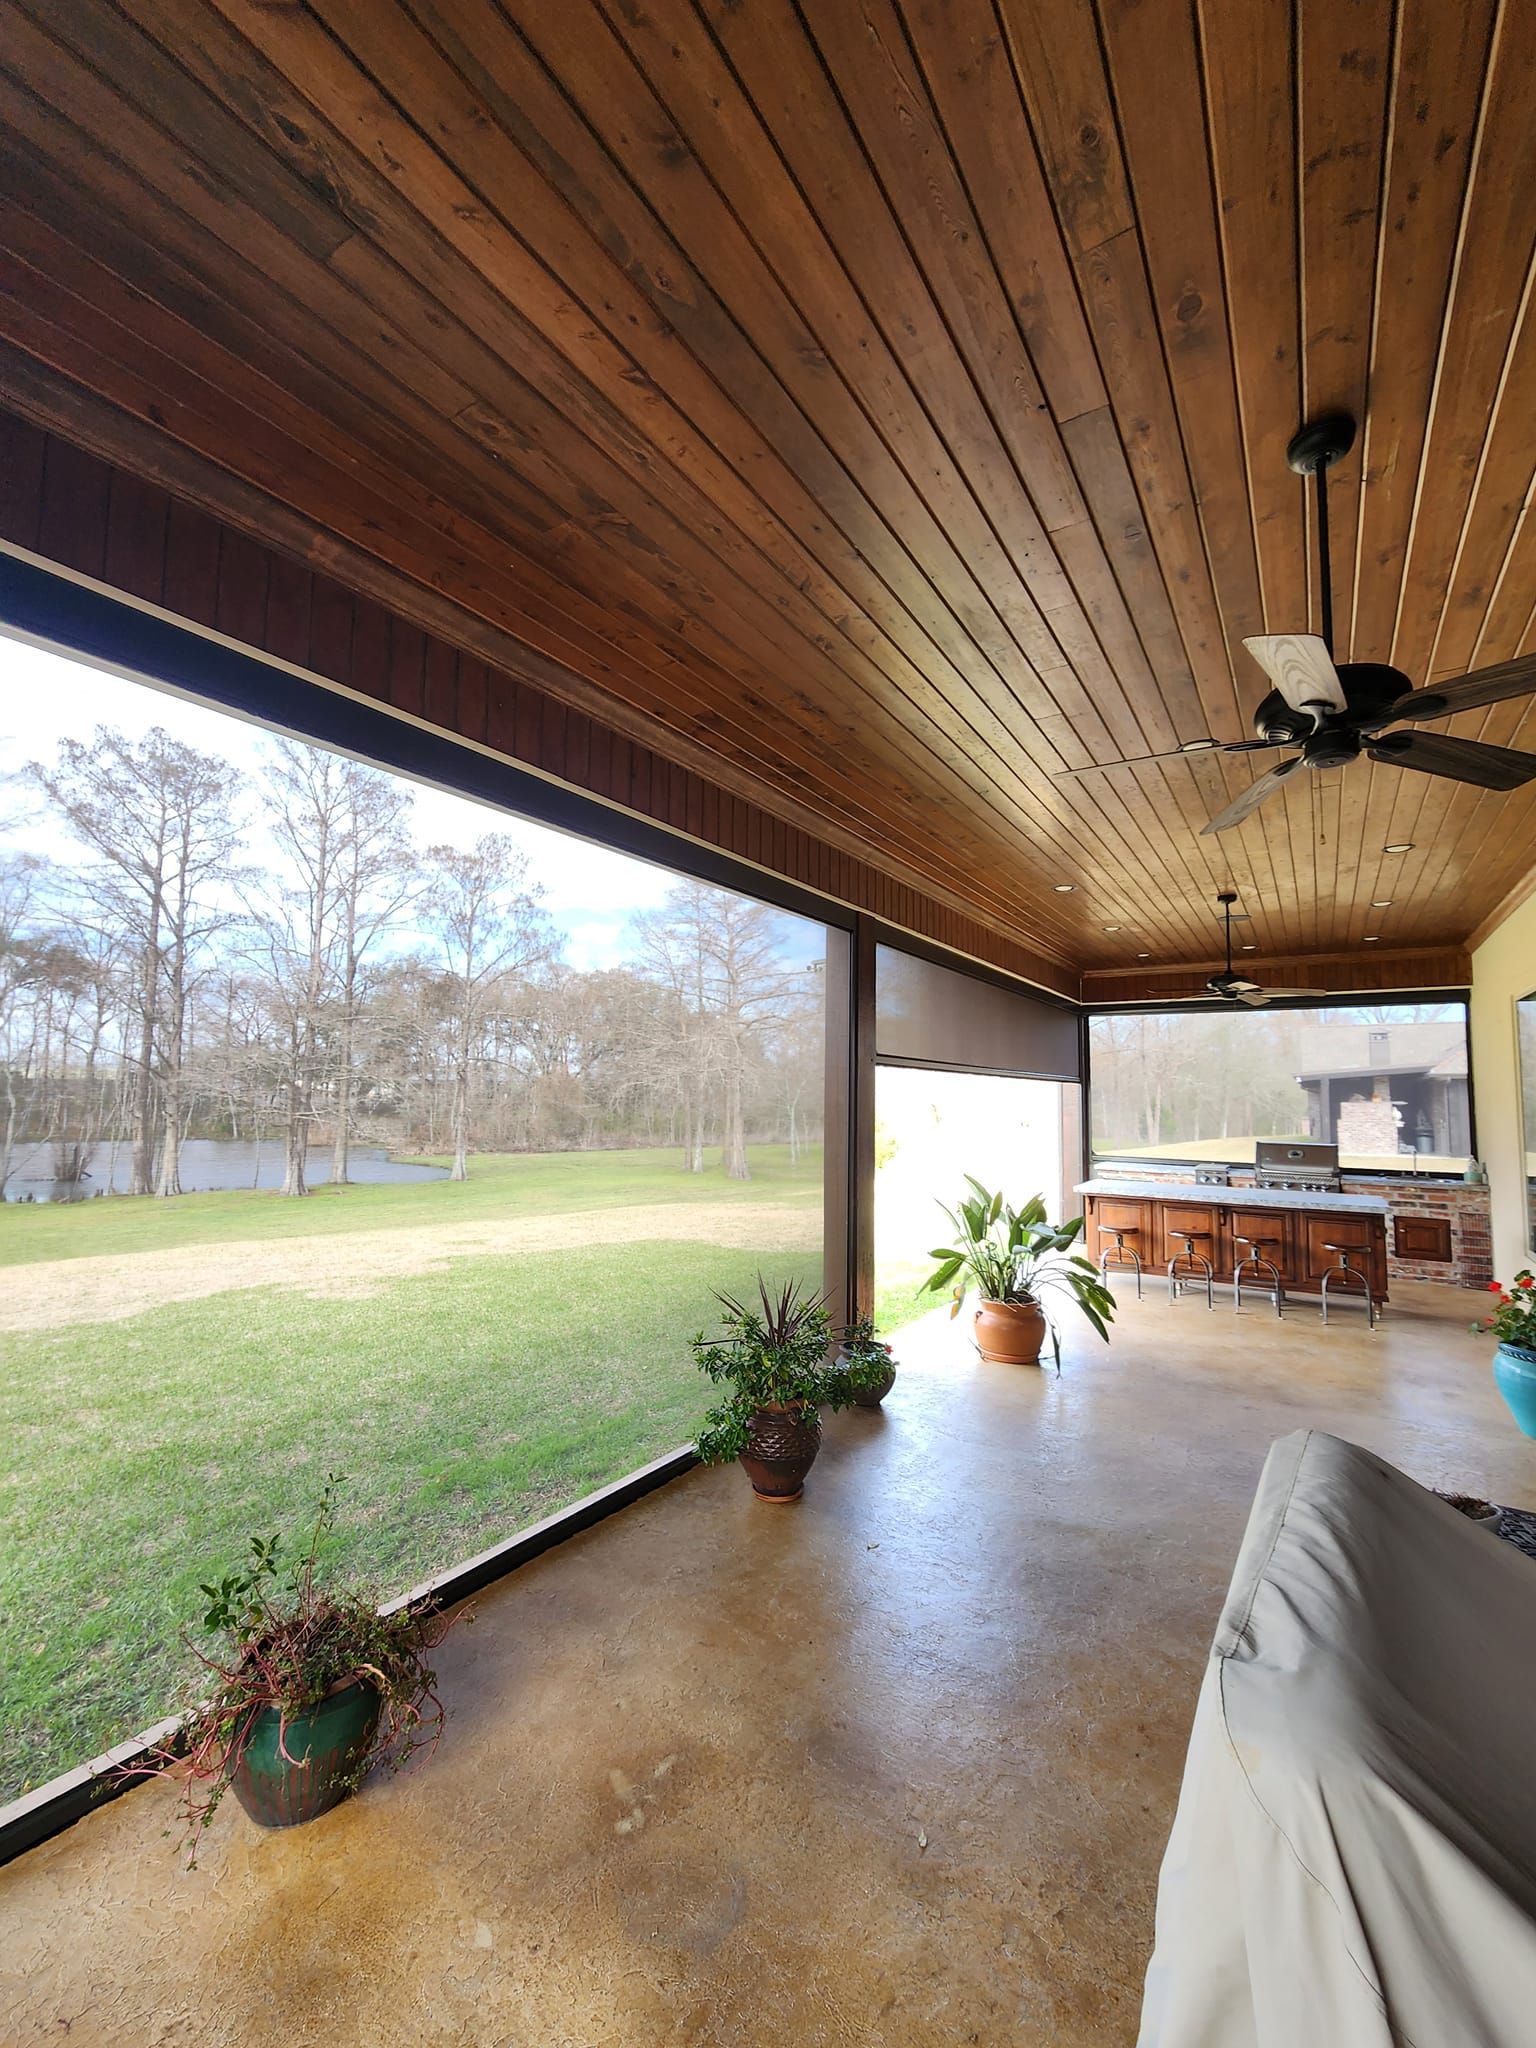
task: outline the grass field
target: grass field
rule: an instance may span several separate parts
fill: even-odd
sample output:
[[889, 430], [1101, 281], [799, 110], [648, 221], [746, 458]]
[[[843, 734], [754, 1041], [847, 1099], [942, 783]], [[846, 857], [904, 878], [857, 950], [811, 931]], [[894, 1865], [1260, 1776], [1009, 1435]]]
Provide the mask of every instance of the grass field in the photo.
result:
[[[792, 1166], [786, 1146], [751, 1147], [752, 1180], [732, 1184], [715, 1168], [701, 1176], [682, 1173], [675, 1150], [496, 1155], [472, 1160], [469, 1180], [317, 1188], [302, 1201], [289, 1201], [265, 1191], [238, 1190], [184, 1195], [163, 1201], [120, 1197], [79, 1204], [9, 1204], [0, 1209], [0, 1270], [18, 1264], [253, 1239], [271, 1242], [384, 1228], [412, 1229], [423, 1223], [465, 1222], [522, 1213], [545, 1216], [618, 1206], [662, 1203], [818, 1201], [821, 1181], [821, 1148], [804, 1149]], [[447, 1158], [430, 1156], [422, 1163], [447, 1165]]]
[[[761, 1148], [749, 1184], [681, 1174], [674, 1152], [523, 1156], [475, 1160], [470, 1181], [322, 1190], [300, 1204], [249, 1192], [0, 1209], [0, 1320], [25, 1321], [46, 1284], [65, 1304], [44, 1327], [0, 1328], [0, 1797], [10, 1797], [150, 1723], [174, 1704], [192, 1665], [178, 1632], [198, 1612], [197, 1581], [236, 1563], [250, 1534], [305, 1521], [329, 1469], [351, 1478], [334, 1554], [387, 1596], [687, 1439], [705, 1402], [686, 1339], [711, 1317], [712, 1290], [749, 1288], [759, 1265], [773, 1275], [819, 1275], [820, 1157]], [[158, 1279], [198, 1245], [232, 1284], [196, 1300], [155, 1299]], [[539, 1251], [476, 1249], [490, 1233], [536, 1225], [551, 1242]], [[375, 1253], [369, 1276], [349, 1289], [347, 1235]], [[457, 1226], [466, 1246], [417, 1271], [421, 1242], [445, 1243]], [[284, 1274], [314, 1267], [316, 1237], [329, 1282], [319, 1291]], [[271, 1244], [271, 1277], [251, 1285], [252, 1247]], [[101, 1295], [135, 1275], [134, 1313]], [[398, 1278], [379, 1268], [379, 1244], [397, 1248]], [[643, 1217], [644, 1240], [605, 1240]]]
[[947, 1305], [948, 1297], [919, 1291], [935, 1267], [932, 1259], [896, 1261], [887, 1259], [876, 1263], [875, 1282], [874, 1319], [878, 1333], [888, 1336], [918, 1318]]

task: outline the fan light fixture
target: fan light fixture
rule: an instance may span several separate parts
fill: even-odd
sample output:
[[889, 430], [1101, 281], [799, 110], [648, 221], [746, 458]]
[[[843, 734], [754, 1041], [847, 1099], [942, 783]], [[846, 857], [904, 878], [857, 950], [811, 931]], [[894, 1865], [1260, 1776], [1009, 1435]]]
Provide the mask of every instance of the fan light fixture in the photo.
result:
[[[1176, 1001], [1208, 1001], [1212, 998], [1258, 1008], [1275, 999], [1326, 995], [1333, 992], [1310, 988], [1265, 988], [1235, 971], [1233, 964], [1233, 945], [1231, 925], [1234, 916], [1233, 905], [1239, 900], [1235, 890], [1224, 890], [1217, 894], [1216, 901], [1223, 915], [1225, 931], [1225, 963], [1223, 969], [1206, 980], [1199, 995], [1172, 998]], [[1259, 951], [1257, 943], [1244, 943], [1242, 951]]]
[[[1536, 780], [1536, 753], [1414, 727], [1416, 722], [1438, 721], [1455, 713], [1536, 694], [1536, 651], [1440, 683], [1416, 688], [1412, 678], [1386, 661], [1335, 661], [1326, 474], [1356, 443], [1356, 422], [1340, 412], [1304, 423], [1285, 449], [1289, 469], [1314, 483], [1320, 631], [1265, 633], [1245, 637], [1243, 645], [1271, 686], [1252, 714], [1253, 738], [1221, 741], [1211, 736], [1184, 740], [1175, 749], [1059, 771], [1066, 776], [1096, 774], [1211, 750], [1230, 755], [1279, 750], [1285, 755], [1201, 827], [1203, 836], [1237, 828], [1264, 802], [1284, 790], [1298, 771], [1329, 772], [1362, 759], [1490, 791], [1510, 791]], [[1408, 842], [1387, 847], [1388, 854], [1412, 851]]]

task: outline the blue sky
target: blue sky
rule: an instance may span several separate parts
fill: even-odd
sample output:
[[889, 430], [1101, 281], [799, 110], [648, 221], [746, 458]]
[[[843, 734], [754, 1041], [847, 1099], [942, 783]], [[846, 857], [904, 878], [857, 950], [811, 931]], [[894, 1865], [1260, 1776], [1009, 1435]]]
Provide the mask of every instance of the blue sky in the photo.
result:
[[[28, 760], [51, 761], [61, 738], [82, 738], [99, 724], [111, 724], [136, 737], [157, 724], [187, 745], [222, 755], [255, 777], [271, 742], [262, 728], [156, 688], [123, 678], [12, 639], [0, 637], [0, 842], [63, 863], [79, 858], [74, 843], [20, 778]], [[504, 832], [525, 851], [547, 908], [564, 934], [566, 961], [581, 970], [614, 966], [632, 955], [631, 922], [634, 913], [659, 906], [675, 878], [663, 869], [429, 786], [415, 783], [411, 833], [418, 846], [446, 843], [466, 848], [486, 832]], [[785, 954], [802, 958], [820, 957], [821, 930], [801, 919], [784, 918]], [[270, 867], [282, 865], [254, 810], [247, 838], [252, 857]]]

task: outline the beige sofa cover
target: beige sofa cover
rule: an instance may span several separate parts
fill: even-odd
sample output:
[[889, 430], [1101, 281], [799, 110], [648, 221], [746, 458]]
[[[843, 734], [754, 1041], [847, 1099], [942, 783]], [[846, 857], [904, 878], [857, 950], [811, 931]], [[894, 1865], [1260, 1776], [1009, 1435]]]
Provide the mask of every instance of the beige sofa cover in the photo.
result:
[[1201, 1689], [1177, 1813], [1163, 1864], [1139, 2048], [1532, 2048], [1536, 2041], [1536, 1564], [1369, 1452], [1327, 1435], [1301, 1432], [1275, 1443], [1266, 1463]]

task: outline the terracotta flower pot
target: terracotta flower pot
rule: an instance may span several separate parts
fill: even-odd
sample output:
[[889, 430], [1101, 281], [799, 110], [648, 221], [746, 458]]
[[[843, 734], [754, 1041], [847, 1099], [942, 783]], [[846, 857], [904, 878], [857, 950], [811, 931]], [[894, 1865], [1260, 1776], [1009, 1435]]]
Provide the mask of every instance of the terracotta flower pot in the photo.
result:
[[820, 1418], [815, 1407], [773, 1405], [756, 1410], [748, 1427], [749, 1443], [740, 1460], [759, 1499], [786, 1502], [801, 1497], [805, 1477], [822, 1444]]
[[[856, 1404], [870, 1408], [878, 1407], [895, 1382], [896, 1370], [891, 1345], [882, 1343], [881, 1347], [890, 1363], [883, 1375], [870, 1384], [856, 1390], [853, 1397]], [[849, 1362], [846, 1347], [841, 1347], [838, 1354], [838, 1361], [846, 1366]]]
[[983, 1300], [974, 1316], [974, 1337], [980, 1355], [986, 1360], [1019, 1365], [1038, 1365], [1047, 1327], [1043, 1311], [1034, 1304], [1000, 1302]]
[[235, 1794], [250, 1818], [263, 1827], [284, 1827], [306, 1823], [339, 1803], [352, 1790], [355, 1767], [373, 1738], [381, 1710], [380, 1694], [368, 1680], [356, 1680], [329, 1694], [306, 1713], [290, 1715], [283, 1733], [284, 1756], [279, 1746], [280, 1713], [273, 1707], [260, 1708], [230, 1778]]

